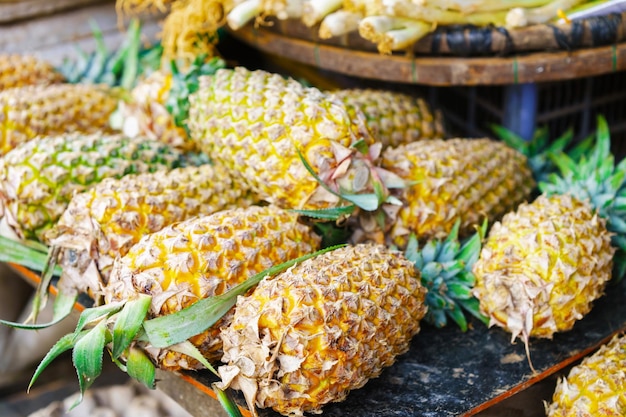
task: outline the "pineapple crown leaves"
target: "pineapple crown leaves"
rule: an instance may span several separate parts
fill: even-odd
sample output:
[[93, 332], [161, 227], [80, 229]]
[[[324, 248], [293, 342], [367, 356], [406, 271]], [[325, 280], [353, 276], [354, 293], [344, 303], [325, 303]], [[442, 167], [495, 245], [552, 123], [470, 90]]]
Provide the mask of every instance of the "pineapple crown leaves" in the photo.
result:
[[[73, 363], [78, 375], [80, 396], [74, 406], [81, 402], [84, 393], [101, 373], [104, 351], [108, 350], [112, 360], [123, 371], [150, 388], [154, 388], [156, 381], [156, 367], [144, 351], [137, 346], [136, 341], [145, 342], [155, 348], [166, 348], [186, 355], [196, 360], [213, 373], [219, 376], [217, 372], [196, 347], [188, 339], [203, 332], [216, 323], [228, 311], [235, 305], [237, 297], [244, 294], [266, 277], [277, 274], [303, 261], [345, 245], [337, 245], [274, 266], [253, 276], [221, 295], [202, 299], [181, 311], [151, 319], [147, 318], [153, 297], [145, 294], [139, 294], [133, 299], [115, 302], [83, 310], [73, 333], [67, 334], [57, 341], [44, 357], [36, 369], [29, 385], [29, 390], [45, 369], [61, 354], [71, 349]], [[240, 416], [239, 410], [227, 394], [217, 389], [220, 402], [230, 416]]]
[[169, 95], [166, 101], [165, 106], [167, 110], [172, 116], [177, 126], [186, 128], [186, 122], [188, 118], [189, 108], [189, 96], [199, 90], [199, 80], [201, 76], [212, 75], [219, 69], [226, 67], [225, 61], [218, 57], [209, 58], [205, 53], [197, 56], [185, 71], [181, 71], [174, 59], [170, 63], [170, 86]]
[[[373, 192], [365, 193], [356, 193], [340, 189], [336, 190], [332, 188], [319, 176], [308, 162], [299, 148], [297, 153], [304, 166], [311, 176], [328, 192], [345, 201], [351, 203], [351, 205], [329, 209], [313, 210], [295, 210], [301, 214], [310, 217], [325, 220], [338, 220], [353, 213], [358, 208], [367, 211], [377, 211], [384, 203], [396, 205], [402, 205], [401, 201], [389, 194], [388, 189], [393, 188], [401, 188], [405, 186], [405, 181], [388, 171], [380, 169], [374, 166], [368, 166], [367, 172], [361, 171], [362, 175], [355, 175], [352, 188], [360, 190], [366, 188], [366, 184], [369, 180]], [[380, 151], [379, 147], [368, 147], [364, 141], [357, 141], [351, 147], [350, 154], [354, 151], [366, 155], [368, 160], [374, 160]], [[344, 157], [343, 162], [349, 159]]]
[[[533, 137], [530, 141], [525, 140], [518, 135], [504, 127], [499, 125], [491, 125], [491, 129], [495, 133], [497, 137], [510, 147], [516, 150], [527, 157], [529, 167], [536, 181], [539, 182], [547, 180], [548, 176], [558, 169], [556, 165], [552, 160], [551, 155], [563, 152], [572, 142], [574, 136], [573, 129], [570, 128], [559, 137], [551, 141], [547, 127], [538, 128], [534, 133]], [[592, 144], [592, 138], [587, 138], [568, 150], [568, 153], [573, 160], [578, 160], [584, 153], [588, 151]]]
[[78, 58], [73, 60], [66, 59], [58, 69], [68, 82], [75, 83], [105, 84], [114, 87], [118, 86], [128, 90], [133, 86], [141, 75], [159, 69], [162, 50], [160, 44], [144, 48], [141, 44], [141, 24], [139, 20], [133, 18], [121, 46], [116, 51], [110, 52], [105, 44], [103, 33], [95, 23], [91, 22], [93, 36], [95, 43], [95, 51], [89, 54], [83, 50], [78, 49]]
[[450, 317], [464, 332], [468, 329], [468, 323], [464, 311], [469, 313], [487, 325], [488, 319], [480, 313], [478, 300], [473, 296], [471, 291], [475, 284], [475, 277], [471, 271], [480, 254], [481, 244], [487, 229], [486, 219], [474, 235], [461, 242], [458, 238], [460, 221], [456, 222], [452, 230], [445, 240], [432, 239], [426, 242], [420, 250], [417, 237], [413, 233], [409, 238], [405, 251], [405, 255], [421, 273], [421, 283], [427, 288], [426, 303], [428, 307], [427, 313], [424, 319], [428, 323], [440, 328], [446, 326]]
[[614, 156], [611, 152], [610, 132], [606, 119], [602, 116], [598, 116], [595, 142], [586, 154], [580, 155], [577, 162], [572, 156], [562, 152], [550, 155], [552, 160], [559, 170], [559, 174], [555, 173], [548, 176], [547, 180], [539, 183], [540, 190], [547, 195], [560, 194], [569, 194], [582, 201], [586, 200], [590, 202], [599, 215], [607, 220], [607, 228], [613, 233], [612, 242], [620, 251], [616, 257], [617, 276], [622, 277], [626, 271], [626, 265], [624, 255], [626, 251], [626, 158], [616, 165]]

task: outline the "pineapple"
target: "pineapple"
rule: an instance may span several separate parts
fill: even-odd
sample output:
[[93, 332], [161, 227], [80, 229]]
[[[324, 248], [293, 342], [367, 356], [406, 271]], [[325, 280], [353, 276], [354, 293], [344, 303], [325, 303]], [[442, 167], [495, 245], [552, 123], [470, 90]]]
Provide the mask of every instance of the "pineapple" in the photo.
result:
[[571, 369], [567, 377], [559, 380], [552, 399], [552, 403], [546, 406], [547, 417], [594, 417], [598, 416], [611, 417], [621, 417], [626, 415], [626, 335], [615, 335], [611, 341], [605, 344], [596, 352]]
[[387, 240], [400, 247], [405, 247], [411, 233], [415, 233], [419, 239], [444, 238], [450, 233], [457, 219], [461, 218], [460, 235], [465, 236], [486, 218], [490, 221], [499, 217], [529, 197], [535, 185], [526, 157], [503, 143], [487, 139], [456, 139], [445, 140], [439, 139], [415, 142], [386, 149], [383, 153], [381, 165], [407, 182], [409, 186], [397, 190], [397, 197], [403, 202], [402, 206], [388, 206], [386, 211], [385, 226], [381, 229], [378, 213], [361, 212], [353, 237], [353, 241], [371, 240], [381, 242]]
[[97, 300], [102, 292], [101, 286], [107, 283], [110, 271], [116, 258], [123, 256], [145, 235], [156, 232], [171, 224], [202, 215], [207, 215], [228, 208], [245, 207], [253, 203], [247, 191], [234, 182], [221, 167], [207, 164], [198, 167], [192, 166], [163, 171], [125, 176], [119, 179], [108, 178], [85, 191], [74, 196], [63, 214], [55, 225], [44, 234], [44, 241], [58, 252], [59, 265], [63, 268], [59, 287], [66, 288], [70, 285], [76, 290], [88, 293]]
[[4, 54], [0, 54], [0, 91], [16, 87], [21, 87], [29, 85], [47, 85], [62, 82], [64, 78], [51, 64], [32, 55]]
[[466, 311], [486, 324], [488, 319], [480, 313], [478, 300], [471, 293], [476, 281], [472, 272], [473, 266], [478, 258], [487, 227], [486, 221], [477, 229], [476, 233], [467, 239], [459, 240], [458, 235], [461, 220], [457, 220], [451, 232], [444, 240], [436, 239], [430, 239], [420, 247], [416, 234], [410, 236], [404, 254], [406, 258], [412, 262], [421, 274], [421, 283], [427, 290], [425, 301], [427, 311], [423, 321], [438, 328], [446, 327], [449, 318], [456, 323], [462, 331], [467, 331], [469, 324], [465, 315]]
[[440, 113], [433, 113], [424, 99], [410, 96], [410, 95], [391, 91], [370, 89], [345, 89], [330, 91], [333, 96], [343, 101], [350, 106], [358, 108], [365, 114], [367, 126], [374, 137], [383, 144], [383, 148], [393, 147], [423, 139], [443, 138], [444, 134]]
[[[233, 69], [219, 69], [214, 76], [201, 77], [199, 90], [190, 96], [189, 125], [192, 138], [198, 142], [201, 148], [215, 163], [224, 165], [235, 175], [239, 176], [260, 198], [284, 208], [315, 209], [342, 206], [341, 195], [370, 193], [375, 205], [385, 197], [379, 171], [374, 162], [380, 149], [380, 143], [376, 143], [365, 126], [363, 114], [355, 109], [355, 116], [351, 118], [348, 106], [315, 88], [306, 88], [293, 79], [259, 70], [252, 71], [240, 67]], [[300, 154], [319, 178], [313, 176], [301, 159]], [[380, 191], [375, 197], [372, 189]]]
[[50, 228], [61, 216], [75, 193], [82, 191], [107, 177], [119, 177], [132, 173], [139, 173], [174, 168], [183, 162], [183, 154], [155, 141], [140, 138], [130, 139], [120, 135], [104, 135], [99, 133], [88, 135], [75, 133], [62, 136], [44, 137], [34, 139], [21, 145], [9, 152], [0, 159], [0, 209], [2, 234], [21, 239], [41, 239], [44, 232]]
[[[272, 206], [262, 207], [252, 206], [248, 208], [225, 210], [172, 225], [145, 237], [114, 265], [105, 293], [106, 304], [133, 299], [142, 293], [152, 296], [151, 317], [171, 314], [191, 305], [200, 299], [219, 295], [250, 277], [275, 265], [315, 251], [321, 239], [308, 227], [300, 223], [298, 215]], [[210, 360], [220, 359], [222, 345], [219, 335], [219, 328], [229, 322], [232, 312], [225, 315], [218, 323], [190, 340]], [[199, 363], [171, 349], [159, 349], [143, 344], [145, 349], [159, 367], [170, 370], [199, 368]]]
[[156, 71], [138, 83], [130, 92], [130, 99], [120, 102], [119, 111], [116, 115], [120, 120], [121, 128], [124, 133], [130, 136], [142, 135], [162, 141], [180, 149], [189, 151], [197, 150], [197, 143], [190, 138], [185, 125], [188, 115], [188, 96], [198, 89], [198, 78], [202, 75], [209, 75], [225, 65], [224, 61], [216, 57], [206, 62], [204, 56], [199, 56], [189, 68], [182, 72], [173, 63], [170, 71]]
[[74, 84], [56, 84], [47, 86], [27, 86], [0, 91], [0, 155], [4, 155], [15, 147], [32, 139], [37, 136], [44, 136], [61, 135], [71, 132], [92, 133], [100, 131], [111, 131], [108, 125], [109, 116], [113, 113], [117, 105], [117, 100], [106, 87], [101, 86]]
[[612, 277], [615, 249], [625, 250], [623, 219], [625, 214], [621, 201], [626, 190], [624, 184], [625, 162], [615, 167], [613, 157], [610, 153], [610, 141], [606, 121], [599, 117], [597, 141], [593, 149], [577, 163], [562, 153], [554, 158], [561, 171], [561, 175], [553, 174], [548, 182], [540, 182], [541, 195], [531, 203], [523, 204], [515, 211], [507, 214], [490, 231], [474, 269], [476, 280], [474, 295], [479, 299], [481, 312], [488, 317], [491, 325], [500, 326], [512, 334], [512, 341], [519, 337], [523, 340], [529, 360], [529, 337], [551, 338], [554, 333], [567, 331], [592, 308], [593, 301], [602, 295], [606, 284]]
[[412, 264], [398, 252], [391, 251], [381, 245], [364, 244], [336, 249], [303, 262], [274, 277], [263, 279], [249, 295], [239, 297], [232, 322], [222, 329], [225, 365], [218, 369], [222, 379], [219, 388], [232, 387], [242, 390], [251, 411], [256, 416], [256, 407], [271, 408], [284, 415], [301, 416], [306, 412], [320, 413], [323, 404], [344, 400], [349, 391], [360, 388], [370, 379], [378, 376], [384, 368], [394, 363], [396, 357], [408, 350], [410, 339], [420, 330], [420, 322], [426, 311], [424, 304], [425, 289], [420, 285], [419, 274]]

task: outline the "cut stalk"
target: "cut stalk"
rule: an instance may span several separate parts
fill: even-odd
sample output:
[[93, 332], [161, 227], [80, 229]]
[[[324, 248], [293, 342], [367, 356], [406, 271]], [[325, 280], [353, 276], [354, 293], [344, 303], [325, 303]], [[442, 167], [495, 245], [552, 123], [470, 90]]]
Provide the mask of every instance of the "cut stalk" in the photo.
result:
[[568, 10], [584, 2], [586, 0], [557, 0], [541, 7], [531, 8], [514, 8], [507, 13], [505, 25], [510, 28], [522, 27], [537, 24], [544, 24], [558, 17], [558, 12]]
[[465, 14], [490, 12], [499, 11], [507, 11], [516, 7], [522, 7], [526, 8], [539, 7], [548, 4], [552, 0], [436, 0], [423, 0], [422, 6], [437, 7], [441, 9], [460, 12]]
[[456, 11], [446, 10], [432, 5], [416, 6], [413, 2], [406, 0], [394, 0], [396, 1], [385, 2], [385, 14], [398, 17], [429, 22], [442, 25], [465, 24], [470, 24], [480, 26], [492, 24], [499, 26], [504, 25], [508, 11], [480, 12], [467, 14]]
[[387, 32], [377, 46], [380, 53], [389, 54], [394, 51], [402, 50], [408, 48], [432, 31], [434, 25], [426, 22], [418, 21], [413, 21], [404, 28]]
[[310, 27], [313, 26], [322, 20], [329, 14], [339, 9], [342, 5], [342, 0], [309, 0], [304, 4], [303, 9], [302, 20], [304, 24]]
[[363, 15], [360, 13], [343, 10], [339, 10], [326, 16], [321, 23], [319, 31], [319, 35], [321, 39], [328, 39], [332, 37], [339, 36], [358, 30], [359, 21], [362, 19]]
[[227, 16], [227, 25], [233, 30], [237, 30], [244, 26], [261, 13], [261, 0], [248, 0], [235, 6]]

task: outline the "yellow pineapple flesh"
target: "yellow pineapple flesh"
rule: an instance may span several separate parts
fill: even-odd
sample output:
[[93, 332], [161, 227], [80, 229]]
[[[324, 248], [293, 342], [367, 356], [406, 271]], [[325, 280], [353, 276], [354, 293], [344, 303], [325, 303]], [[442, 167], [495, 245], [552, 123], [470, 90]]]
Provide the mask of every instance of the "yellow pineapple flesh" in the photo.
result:
[[202, 215], [207, 215], [225, 209], [249, 206], [253, 201], [246, 190], [233, 181], [221, 167], [207, 164], [197, 167], [193, 166], [158, 172], [126, 176], [119, 179], [110, 178], [73, 197], [67, 208], [54, 227], [45, 233], [44, 239], [47, 244], [60, 249], [59, 265], [63, 268], [61, 279], [65, 286], [70, 285], [82, 292], [86, 292], [97, 299], [101, 293], [101, 284], [106, 285], [112, 265], [116, 258], [124, 255], [144, 236], [158, 231], [171, 224]]
[[225, 353], [222, 360], [228, 364], [217, 369], [222, 378], [221, 384], [242, 390], [251, 411], [256, 415], [256, 407], [271, 408], [284, 415], [301, 416], [306, 412], [319, 413], [325, 403], [343, 401], [350, 391], [360, 388], [370, 379], [379, 375], [384, 368], [394, 363], [396, 356], [408, 351], [410, 339], [420, 330], [420, 322], [426, 311], [424, 303], [426, 290], [420, 284], [419, 271], [399, 252], [392, 251], [381, 245], [363, 244], [336, 249], [305, 261], [272, 278], [266, 278], [249, 294], [238, 299], [232, 323], [221, 330]]
[[362, 89], [344, 89], [331, 91], [332, 95], [343, 101], [350, 106], [361, 110], [366, 118], [366, 123], [373, 136], [382, 143], [384, 148], [391, 146], [395, 147], [399, 145], [425, 139], [444, 138], [444, 132], [440, 113], [434, 113], [423, 98], [388, 90]]
[[611, 246], [611, 233], [606, 230], [606, 220], [598, 216], [587, 201], [580, 201], [566, 194], [548, 197], [543, 194], [531, 203], [521, 204], [517, 211], [509, 213], [491, 228], [480, 255], [473, 269], [477, 281], [473, 293], [479, 299], [481, 312], [490, 318], [490, 325], [499, 326], [511, 332], [513, 341], [519, 336], [528, 344], [529, 337], [551, 338], [554, 333], [567, 331], [592, 308], [593, 301], [602, 295], [606, 283], [611, 277], [615, 249]]
[[91, 85], [71, 84], [54, 84], [47, 86], [28, 86], [0, 91], [0, 155], [5, 154], [18, 145], [39, 136], [63, 135], [70, 132], [93, 133], [98, 131], [110, 132], [109, 123], [109, 118], [117, 106], [117, 100], [103, 87]]
[[[250, 277], [273, 266], [315, 251], [319, 248], [320, 238], [307, 226], [301, 223], [297, 214], [270, 206], [262, 207], [252, 206], [247, 208], [231, 209], [173, 224], [145, 237], [132, 247], [127, 254], [114, 264], [105, 293], [105, 303], [136, 298], [139, 293], [151, 295], [152, 299], [149, 315], [153, 317], [173, 313], [191, 305], [200, 299], [221, 294]], [[171, 349], [160, 349], [138, 342], [161, 368], [171, 370], [200, 368], [200, 363]], [[226, 324], [232, 316], [232, 310], [208, 330], [190, 339], [207, 359], [214, 360], [220, 358], [222, 342], [219, 338], [219, 328]]]
[[0, 91], [11, 88], [20, 87], [31, 85], [45, 85], [63, 82], [64, 78], [50, 63], [31, 55], [13, 54], [4, 54], [0, 53]]
[[364, 124], [364, 117], [360, 111], [356, 111], [356, 116], [351, 118], [346, 104], [314, 88], [306, 88], [296, 81], [263, 71], [252, 71], [239, 67], [233, 70], [220, 68], [214, 76], [200, 78], [200, 89], [190, 97], [189, 125], [192, 137], [199, 142], [200, 147], [216, 163], [222, 164], [243, 181], [262, 199], [285, 208], [324, 208], [340, 205], [338, 197], [327, 192], [306, 168], [299, 156], [299, 151], [319, 177], [333, 190], [357, 193], [367, 188], [374, 173], [373, 161], [364, 155], [361, 159], [353, 144], [374, 145], [374, 141]]
[[559, 379], [550, 404], [546, 406], [547, 417], [620, 417], [626, 416], [626, 335], [617, 335], [592, 355], [587, 357], [579, 364], [573, 367], [565, 378]]
[[403, 248], [412, 232], [420, 239], [444, 238], [449, 234], [457, 219], [461, 220], [460, 235], [467, 235], [486, 218], [493, 221], [528, 198], [535, 185], [526, 157], [502, 143], [487, 139], [455, 139], [446, 140], [439, 139], [415, 142], [386, 149], [383, 153], [381, 165], [407, 182], [407, 186], [398, 190], [396, 195], [404, 205], [389, 207], [386, 227], [381, 229], [374, 214], [363, 212], [353, 237], [354, 241], [369, 240], [381, 242], [387, 240]]

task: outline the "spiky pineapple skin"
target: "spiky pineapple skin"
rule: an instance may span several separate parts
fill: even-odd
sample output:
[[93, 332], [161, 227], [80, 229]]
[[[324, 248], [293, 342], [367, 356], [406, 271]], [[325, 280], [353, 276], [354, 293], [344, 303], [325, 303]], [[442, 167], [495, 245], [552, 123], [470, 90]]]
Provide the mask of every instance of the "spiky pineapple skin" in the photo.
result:
[[420, 240], [436, 238], [443, 239], [449, 234], [456, 220], [461, 218], [460, 236], [467, 235], [486, 218], [491, 222], [529, 198], [535, 184], [525, 156], [502, 143], [487, 139], [465, 139], [457, 138], [446, 140], [439, 139], [415, 142], [387, 149], [383, 153], [381, 165], [407, 182], [407, 187], [398, 190], [397, 196], [404, 203], [388, 221], [389, 233], [383, 236], [375, 219], [364, 211], [359, 232], [375, 241], [389, 240], [400, 247], [404, 247], [411, 233], [415, 233]]
[[156, 232], [171, 224], [202, 215], [208, 215], [220, 210], [248, 206], [254, 201], [247, 190], [235, 182], [222, 167], [205, 164], [199, 167], [193, 166], [177, 168], [170, 171], [163, 171], [125, 176], [121, 178], [108, 178], [85, 191], [74, 196], [58, 222], [44, 234], [44, 240], [48, 245], [63, 248], [59, 264], [63, 269], [63, 280], [67, 275], [80, 291], [90, 293], [95, 299], [101, 291], [100, 283], [106, 285], [113, 262], [118, 257], [123, 256], [145, 235]]
[[[252, 207], [226, 210], [171, 225], [142, 239], [123, 257], [113, 267], [108, 285], [105, 289], [105, 302], [133, 299], [138, 293], [150, 294], [153, 298], [149, 315], [153, 317], [169, 314], [180, 310], [203, 298], [221, 294], [250, 277], [273, 266], [315, 251], [319, 248], [320, 238], [307, 226], [300, 223], [297, 214], [271, 206], [261, 207]], [[232, 309], [214, 326], [189, 340], [210, 360], [218, 360], [221, 355], [221, 342], [218, 329], [232, 318]], [[170, 370], [198, 368], [200, 364], [186, 356], [167, 349], [161, 350], [142, 345], [159, 367]]]
[[592, 355], [587, 357], [579, 364], [572, 368], [566, 378], [559, 379], [551, 403], [546, 408], [547, 417], [620, 417], [626, 415], [626, 335], [616, 335], [610, 342], [603, 345]]
[[388, 90], [364, 89], [344, 89], [331, 91], [332, 95], [353, 108], [351, 112], [356, 108], [360, 109], [365, 116], [367, 127], [375, 138], [382, 143], [384, 147], [396, 146], [420, 140], [438, 138], [443, 138], [445, 134], [441, 118], [435, 113], [431, 109], [424, 99], [406, 94]]
[[133, 173], [151, 172], [178, 167], [183, 159], [183, 154], [163, 144], [144, 138], [128, 138], [122, 135], [83, 134], [76, 133], [60, 136], [41, 137], [34, 139], [19, 146], [0, 158], [0, 212], [5, 233], [14, 234], [19, 238], [42, 240], [43, 235], [62, 215], [74, 194], [82, 191], [108, 177], [118, 178]]
[[526, 342], [529, 337], [551, 338], [554, 333], [570, 330], [578, 320], [590, 311], [593, 301], [602, 295], [606, 282], [611, 279], [614, 249], [611, 244], [611, 235], [606, 228], [606, 221], [596, 214], [588, 202], [578, 200], [566, 194], [549, 197], [542, 195], [531, 203], [521, 204], [515, 212], [508, 213], [501, 221], [493, 225], [473, 269], [477, 281], [473, 293], [479, 300], [482, 313], [489, 317], [491, 325], [497, 325], [512, 333], [513, 340], [520, 335]]
[[192, 138], [198, 141], [202, 150], [217, 163], [223, 164], [235, 175], [239, 175], [260, 198], [285, 208], [324, 208], [337, 201], [313, 201], [312, 196], [316, 191], [322, 189], [317, 181], [307, 170], [297, 154], [299, 150], [313, 169], [324, 180], [328, 180], [343, 160], [337, 158], [335, 145], [347, 148], [361, 140], [372, 145], [373, 140], [362, 120], [351, 119], [346, 104], [314, 88], [306, 88], [296, 81], [260, 70], [250, 71], [241, 67], [233, 69], [219, 69], [214, 76], [201, 77], [199, 91], [190, 96], [190, 110], [189, 125]]
[[45, 85], [63, 82], [63, 76], [49, 63], [32, 55], [12, 54], [0, 54], [0, 91], [12, 88], [21, 87], [31, 85]]
[[111, 132], [109, 125], [109, 118], [117, 106], [117, 99], [102, 87], [92, 85], [74, 84], [44, 85], [28, 86], [0, 91], [0, 155], [5, 154], [13, 148], [38, 136], [62, 135], [70, 132], [93, 133], [98, 131]]
[[361, 387], [370, 379], [378, 376], [384, 367], [390, 366], [398, 355], [408, 350], [410, 339], [421, 329], [419, 324], [425, 313], [424, 299], [426, 291], [420, 284], [419, 273], [404, 256], [381, 245], [364, 244], [340, 248], [303, 262], [272, 278], [262, 280], [250, 295], [239, 297], [231, 325], [222, 329], [224, 352], [223, 361], [229, 364], [218, 368], [224, 383], [243, 390], [250, 407], [270, 407], [284, 415], [302, 416], [304, 412], [320, 413], [323, 404], [344, 400], [349, 391]]

